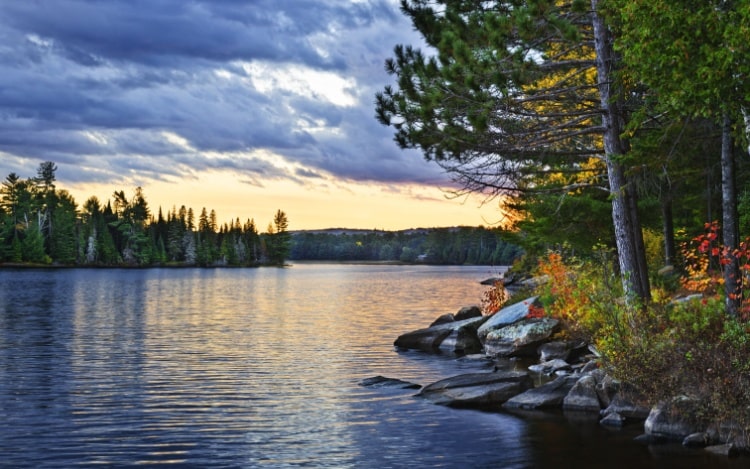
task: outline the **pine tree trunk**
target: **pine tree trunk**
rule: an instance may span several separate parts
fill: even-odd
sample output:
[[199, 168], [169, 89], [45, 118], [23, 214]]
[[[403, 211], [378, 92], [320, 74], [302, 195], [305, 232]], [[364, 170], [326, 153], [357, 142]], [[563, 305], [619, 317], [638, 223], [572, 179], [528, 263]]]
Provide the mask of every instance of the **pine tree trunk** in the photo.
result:
[[604, 131], [603, 139], [606, 165], [612, 201], [612, 212], [619, 264], [626, 300], [631, 303], [635, 298], [645, 302], [650, 298], [650, 294], [640, 222], [637, 216], [636, 197], [634, 193], [630, 193], [623, 166], [616, 160], [616, 156], [625, 154], [627, 149], [621, 137], [624, 127], [623, 116], [618, 104], [618, 100], [612, 88], [612, 74], [615, 64], [611, 36], [603, 20], [597, 13], [598, 0], [591, 0], [592, 10], [592, 19], [595, 43], [597, 70]]
[[664, 238], [665, 260], [665, 265], [669, 266], [673, 266], [676, 258], [676, 247], [674, 231], [674, 225], [671, 195], [662, 200], [661, 204], [662, 206], [663, 234]]
[[723, 269], [726, 293], [726, 313], [732, 316], [738, 316], [741, 303], [741, 282], [739, 260], [734, 253], [739, 246], [739, 236], [737, 204], [734, 164], [733, 141], [731, 134], [731, 119], [726, 112], [723, 117], [722, 130], [721, 161], [722, 183], [722, 227], [723, 243], [726, 250]]

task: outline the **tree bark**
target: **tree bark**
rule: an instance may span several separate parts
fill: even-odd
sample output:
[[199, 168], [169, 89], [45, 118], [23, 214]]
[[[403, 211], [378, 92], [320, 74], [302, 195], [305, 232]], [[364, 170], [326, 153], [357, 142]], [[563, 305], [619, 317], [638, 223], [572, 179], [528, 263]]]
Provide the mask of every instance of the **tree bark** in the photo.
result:
[[666, 196], [661, 202], [663, 225], [664, 246], [665, 252], [665, 265], [669, 266], [673, 266], [676, 258], [676, 247], [674, 231], [674, 225], [671, 196]]
[[615, 61], [611, 35], [603, 20], [598, 14], [598, 0], [591, 0], [592, 10], [592, 24], [594, 33], [598, 82], [602, 110], [603, 138], [605, 159], [612, 201], [612, 214], [621, 276], [626, 299], [631, 304], [636, 299], [647, 302], [650, 298], [650, 293], [640, 221], [637, 215], [636, 196], [628, 185], [623, 166], [615, 157], [626, 153], [627, 147], [621, 136], [624, 129], [624, 118], [618, 102], [618, 97], [612, 85]]
[[722, 186], [722, 232], [724, 249], [723, 272], [726, 294], [726, 313], [732, 316], [738, 316], [741, 303], [741, 282], [739, 260], [735, 253], [739, 246], [739, 230], [733, 148], [733, 139], [731, 133], [731, 120], [729, 114], [725, 112], [723, 116], [722, 129], [721, 160]]

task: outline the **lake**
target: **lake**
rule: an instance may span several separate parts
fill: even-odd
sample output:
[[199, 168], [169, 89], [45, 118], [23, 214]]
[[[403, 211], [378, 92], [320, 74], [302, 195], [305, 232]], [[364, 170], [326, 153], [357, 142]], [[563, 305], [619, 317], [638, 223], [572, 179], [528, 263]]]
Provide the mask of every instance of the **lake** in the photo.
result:
[[486, 361], [395, 350], [392, 342], [401, 333], [427, 326], [435, 317], [478, 302], [484, 289], [478, 282], [498, 273], [490, 267], [405, 266], [301, 263], [285, 268], [233, 269], [0, 269], [0, 467], [160, 466], [165, 467], [330, 467], [334, 468], [471, 467], [526, 468], [747, 467], [747, 460], [730, 460], [674, 445], [649, 447], [631, 441], [642, 429], [607, 430], [590, 418], [559, 413], [516, 414], [452, 409], [433, 405], [414, 396], [415, 390], [363, 387], [359, 381], [378, 375], [424, 384], [460, 373], [490, 370]]

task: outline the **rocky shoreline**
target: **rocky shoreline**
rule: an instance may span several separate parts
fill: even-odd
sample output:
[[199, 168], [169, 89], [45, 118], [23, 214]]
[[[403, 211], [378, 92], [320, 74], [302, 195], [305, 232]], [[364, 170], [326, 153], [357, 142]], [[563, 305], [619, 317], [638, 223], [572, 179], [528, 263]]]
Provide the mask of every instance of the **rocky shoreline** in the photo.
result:
[[[438, 405], [485, 410], [559, 410], [589, 413], [599, 419], [600, 424], [606, 426], [642, 425], [644, 433], [636, 439], [647, 444], [679, 441], [688, 448], [704, 448], [709, 452], [732, 456], [748, 452], [747, 435], [733, 425], [720, 425], [704, 428], [697, 427], [689, 417], [690, 403], [688, 397], [678, 396], [669, 402], [652, 404], [643, 401], [633, 389], [608, 375], [599, 365], [600, 359], [594, 347], [580, 341], [552, 340], [561, 327], [556, 319], [537, 316], [538, 298], [532, 297], [505, 308], [490, 316], [484, 316], [477, 306], [461, 308], [458, 312], [441, 316], [425, 328], [401, 334], [393, 343], [397, 348], [489, 360], [491, 371], [456, 375], [422, 387], [412, 383], [380, 377], [375, 377], [360, 383], [365, 386], [392, 386], [419, 389], [417, 395]], [[523, 360], [532, 364], [521, 368], [515, 365]]]

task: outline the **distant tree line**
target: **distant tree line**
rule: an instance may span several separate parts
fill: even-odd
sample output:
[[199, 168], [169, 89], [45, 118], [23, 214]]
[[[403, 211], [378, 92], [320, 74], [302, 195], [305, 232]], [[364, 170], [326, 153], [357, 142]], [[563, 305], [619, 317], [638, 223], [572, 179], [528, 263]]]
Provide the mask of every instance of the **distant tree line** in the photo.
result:
[[219, 224], [214, 210], [203, 208], [197, 217], [192, 208], [174, 207], [165, 215], [160, 207], [156, 216], [152, 213], [140, 186], [130, 198], [122, 191], [114, 191], [113, 199], [103, 203], [95, 196], [90, 197], [79, 210], [71, 193], [54, 187], [56, 166], [53, 162], [42, 162], [35, 178], [21, 179], [15, 172], [8, 175], [0, 188], [0, 262], [94, 266], [142, 266], [165, 265], [210, 266], [252, 266], [264, 264], [281, 264], [288, 258], [291, 241], [286, 214], [279, 209], [264, 233], [259, 233], [253, 218], [241, 223], [239, 218], [229, 223]]
[[318, 232], [298, 232], [293, 234], [291, 246], [290, 259], [296, 260], [345, 261], [398, 261], [410, 263], [418, 262], [437, 264], [509, 265], [522, 254], [521, 248], [503, 239], [504, 234], [502, 230], [482, 227], [457, 227], [396, 231], [369, 231], [333, 230]]

